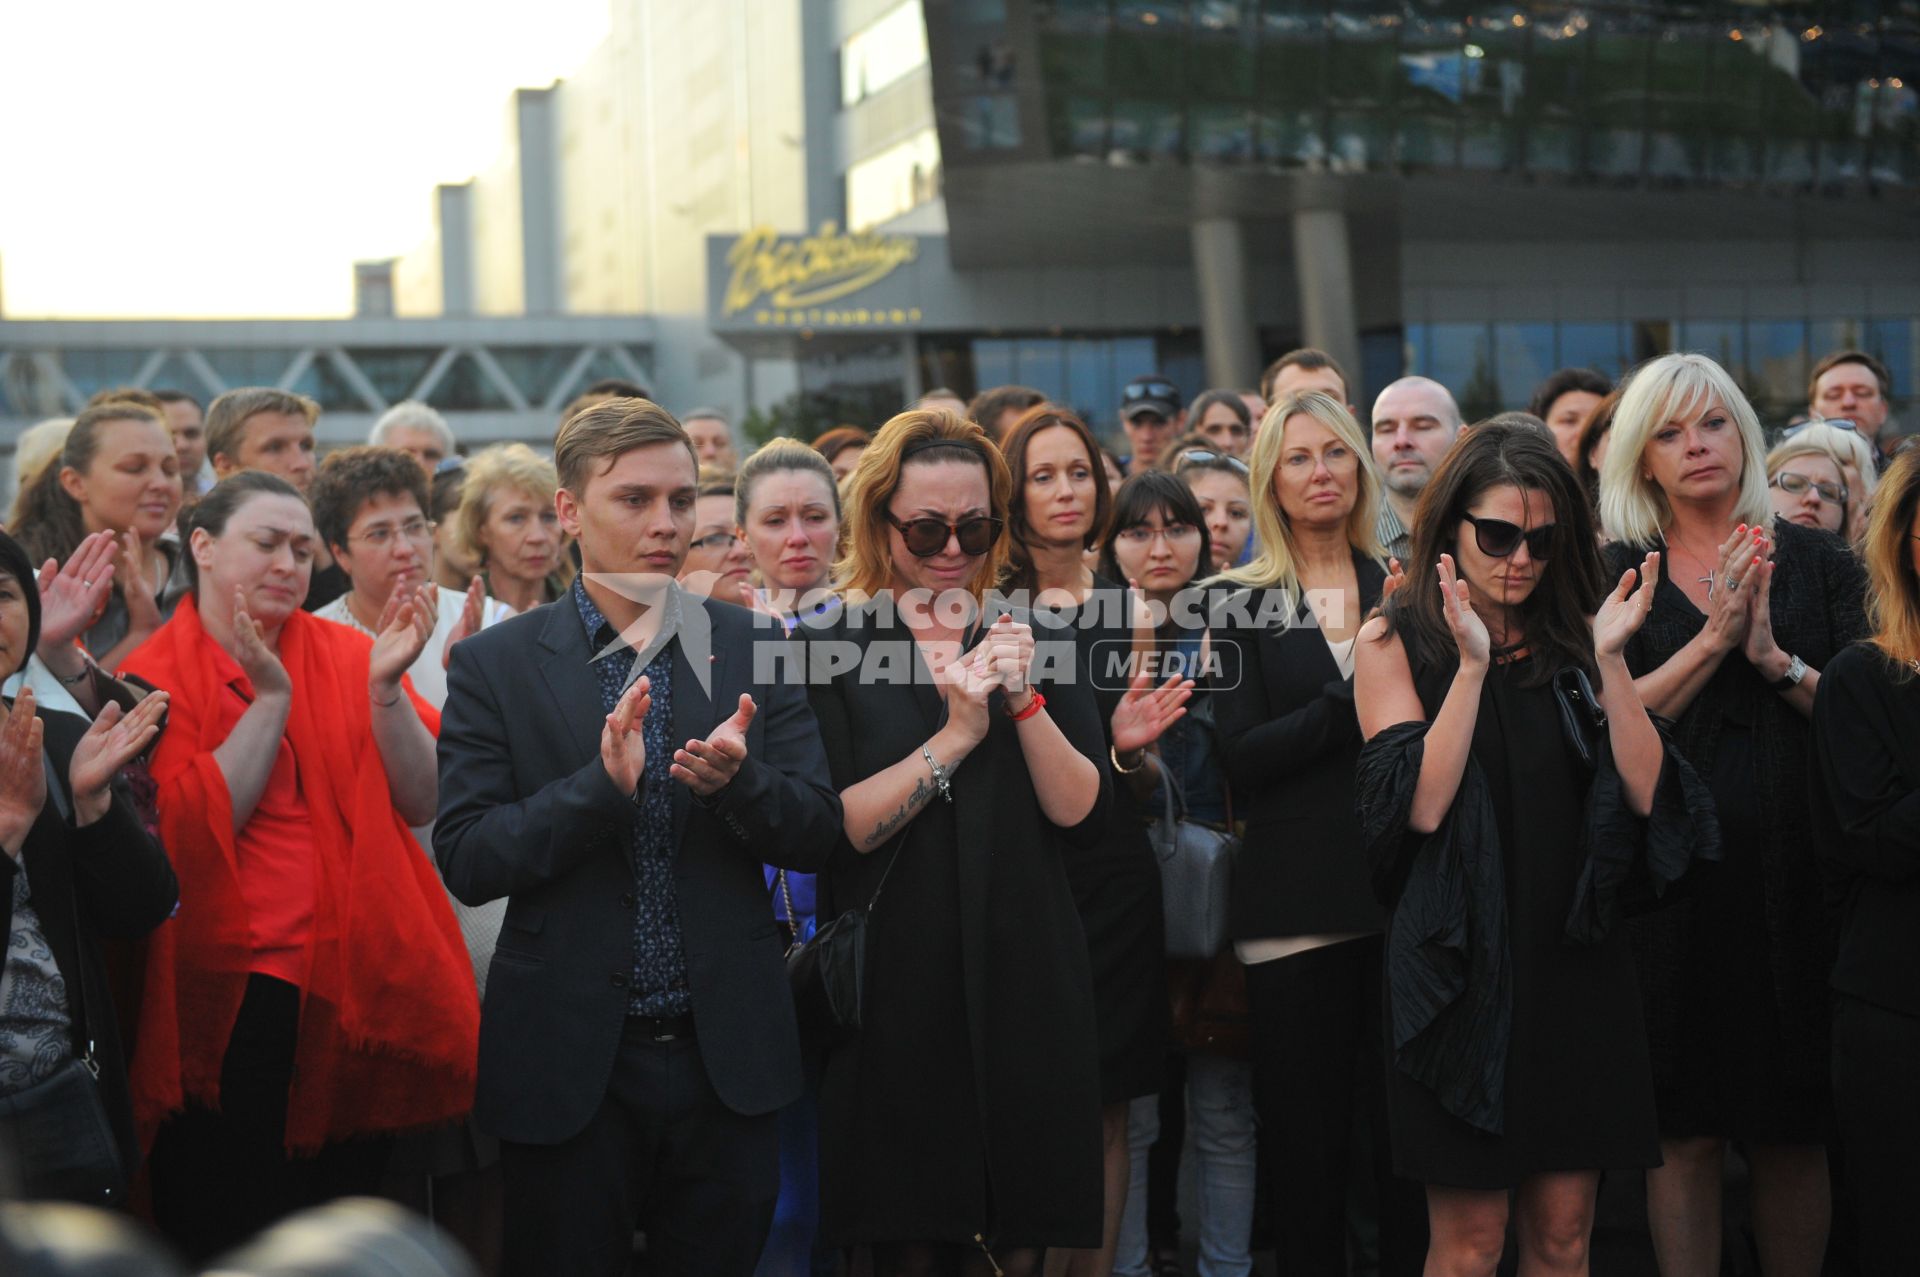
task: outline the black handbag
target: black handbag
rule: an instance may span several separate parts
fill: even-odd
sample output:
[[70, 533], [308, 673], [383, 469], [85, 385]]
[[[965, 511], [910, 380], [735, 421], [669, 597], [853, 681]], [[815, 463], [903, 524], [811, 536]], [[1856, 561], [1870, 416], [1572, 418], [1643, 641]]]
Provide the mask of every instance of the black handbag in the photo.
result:
[[[84, 959], [66, 984], [73, 1041], [85, 1044], [81, 1056], [67, 1061], [52, 1076], [31, 1087], [0, 1098], [0, 1144], [11, 1148], [24, 1198], [68, 1200], [99, 1206], [116, 1205], [127, 1191], [127, 1172], [100, 1090], [94, 1043], [86, 1025]], [[64, 822], [71, 822], [71, 808], [50, 760], [46, 760], [48, 797], [55, 803]], [[76, 895], [69, 894], [77, 946], [81, 935]]]
[[1554, 674], [1553, 685], [1564, 735], [1572, 751], [1587, 770], [1598, 768], [1599, 752], [1606, 742], [1607, 717], [1584, 670], [1577, 666], [1571, 666]]
[[864, 909], [849, 910], [817, 929], [811, 938], [798, 940], [799, 927], [786, 885], [784, 869], [777, 871], [790, 927], [796, 939], [786, 953], [786, 965], [800, 1031], [806, 1042], [821, 1046], [849, 1038], [862, 1027], [867, 920], [904, 845], [896, 849]]

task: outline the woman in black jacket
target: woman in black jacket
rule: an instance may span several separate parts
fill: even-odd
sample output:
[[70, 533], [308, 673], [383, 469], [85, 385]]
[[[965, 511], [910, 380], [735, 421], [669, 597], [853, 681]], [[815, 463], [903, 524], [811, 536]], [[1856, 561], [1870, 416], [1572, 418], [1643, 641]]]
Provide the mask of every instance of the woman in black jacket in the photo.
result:
[[1864, 1272], [1920, 1273], [1920, 1221], [1912, 1207], [1920, 1197], [1920, 1162], [1912, 1155], [1920, 1136], [1920, 1007], [1920, 759], [1920, 550], [1920, 452], [1900, 455], [1879, 486], [1865, 541], [1872, 631], [1865, 642], [1844, 649], [1827, 664], [1813, 706], [1812, 816], [1829, 899], [1840, 906], [1840, 941], [1833, 971], [1832, 1087], [1837, 1125]]
[[1230, 934], [1247, 973], [1254, 1060], [1254, 1100], [1267, 1163], [1276, 1251], [1282, 1271], [1338, 1274], [1346, 1271], [1346, 1202], [1357, 1093], [1371, 1114], [1380, 1219], [1381, 1272], [1418, 1275], [1425, 1256], [1424, 1204], [1418, 1185], [1393, 1175], [1386, 1142], [1380, 1006], [1383, 913], [1369, 887], [1354, 804], [1354, 772], [1361, 742], [1351, 682], [1356, 634], [1380, 599], [1386, 575], [1375, 534], [1381, 487], [1360, 428], [1345, 408], [1326, 395], [1310, 393], [1285, 399], [1269, 412], [1253, 451], [1251, 484], [1260, 551], [1249, 565], [1224, 573], [1220, 583], [1248, 587], [1225, 602], [1234, 623], [1215, 628], [1219, 691], [1213, 698], [1230, 785], [1245, 801], [1247, 833], [1235, 870]]
[[[56, 1149], [38, 1141], [33, 1129], [49, 1115], [48, 1102], [73, 1060], [96, 1068], [100, 1097], [116, 1144], [122, 1185], [138, 1158], [121, 1047], [99, 947], [99, 938], [140, 936], [167, 918], [177, 899], [177, 884], [165, 855], [141, 824], [125, 794], [111, 784], [118, 771], [148, 747], [159, 731], [167, 696], [155, 692], [126, 715], [111, 702], [92, 723], [72, 715], [37, 711], [29, 688], [0, 712], [0, 914], [7, 922], [5, 958], [0, 964], [0, 1112], [0, 1140], [28, 1194], [108, 1203], [101, 1186], [116, 1176], [68, 1175], [45, 1154], [72, 1150], [72, 1137], [62, 1130]], [[31, 565], [18, 543], [0, 533], [0, 678], [16, 673], [32, 654], [39, 635], [40, 602]]]
[[1530, 425], [1480, 424], [1453, 447], [1421, 499], [1408, 581], [1359, 635], [1354, 698], [1363, 735], [1357, 796], [1376, 889], [1393, 902], [1384, 958], [1392, 1059], [1388, 1101], [1396, 1169], [1428, 1185], [1431, 1273], [1493, 1277], [1512, 1212], [1521, 1251], [1520, 1272], [1584, 1272], [1600, 1170], [1658, 1163], [1653, 1085], [1630, 942], [1618, 916], [1644, 878], [1660, 893], [1716, 842], [1698, 786], [1643, 709], [1621, 653], [1648, 610], [1660, 559], [1650, 553], [1607, 592], [1584, 494], [1545, 433]]
[[846, 557], [835, 573], [847, 605], [833, 617], [803, 622], [812, 704], [844, 813], [845, 839], [818, 880], [821, 918], [869, 906], [861, 1030], [827, 1057], [820, 1089], [822, 1237], [828, 1245], [871, 1247], [874, 1277], [937, 1271], [1035, 1275], [1041, 1248], [1096, 1248], [1102, 1239], [1100, 1079], [1091, 969], [1065, 863], [1099, 844], [1112, 800], [1098, 706], [1078, 674], [1071, 642], [1036, 640], [1026, 625], [978, 611], [1005, 558], [1008, 468], [979, 427], [942, 411], [910, 411], [890, 420], [863, 455], [849, 483]]

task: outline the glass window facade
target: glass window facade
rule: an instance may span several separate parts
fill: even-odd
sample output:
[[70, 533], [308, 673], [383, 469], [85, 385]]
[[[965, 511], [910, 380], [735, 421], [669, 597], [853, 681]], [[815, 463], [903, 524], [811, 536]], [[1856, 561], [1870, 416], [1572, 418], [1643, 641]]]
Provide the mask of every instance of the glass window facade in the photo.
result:
[[1920, 396], [1915, 385], [1916, 352], [1920, 350], [1920, 319], [1734, 318], [1647, 319], [1629, 323], [1583, 322], [1413, 323], [1404, 328], [1405, 372], [1432, 377], [1452, 389], [1469, 421], [1505, 409], [1525, 408], [1540, 380], [1559, 366], [1591, 366], [1616, 379], [1640, 361], [1675, 350], [1702, 352], [1722, 364], [1745, 391], [1766, 426], [1779, 426], [1806, 409], [1807, 376], [1813, 362], [1835, 349], [1864, 348], [1887, 364], [1894, 383], [1894, 413], [1903, 434], [1920, 427]]
[[908, 0], [850, 37], [841, 49], [842, 104], [853, 106], [928, 63], [929, 57], [924, 18], [920, 0]]
[[1207, 387], [1198, 333], [1183, 332], [1139, 335], [922, 337], [919, 344], [920, 375], [923, 386], [946, 386], [966, 397], [1000, 384], [1029, 385], [1072, 407], [1105, 442], [1121, 443], [1118, 415], [1120, 389], [1132, 377], [1155, 372], [1167, 377], [1189, 401]]
[[846, 175], [847, 228], [856, 231], [869, 228], [938, 198], [941, 188], [940, 146], [936, 130], [930, 127], [901, 142], [851, 166]]
[[1920, 8], [1909, 2], [1861, 7], [1843, 24], [1821, 25], [1817, 7], [1774, 4], [1648, 5], [1535, 3], [1493, 7], [1414, 0], [1035, 0], [1040, 55], [1033, 89], [1044, 98], [1049, 143], [1056, 156], [1183, 160], [1342, 172], [1505, 171], [1634, 184], [1913, 185], [1920, 162]]

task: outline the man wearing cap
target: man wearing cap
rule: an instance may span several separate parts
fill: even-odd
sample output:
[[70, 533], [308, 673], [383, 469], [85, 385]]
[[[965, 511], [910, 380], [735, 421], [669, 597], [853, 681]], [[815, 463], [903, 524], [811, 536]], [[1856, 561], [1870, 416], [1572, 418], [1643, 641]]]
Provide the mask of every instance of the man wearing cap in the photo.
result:
[[1122, 388], [1119, 416], [1133, 454], [1121, 461], [1129, 475], [1150, 469], [1164, 447], [1184, 431], [1186, 415], [1179, 391], [1169, 380], [1156, 373], [1133, 378]]

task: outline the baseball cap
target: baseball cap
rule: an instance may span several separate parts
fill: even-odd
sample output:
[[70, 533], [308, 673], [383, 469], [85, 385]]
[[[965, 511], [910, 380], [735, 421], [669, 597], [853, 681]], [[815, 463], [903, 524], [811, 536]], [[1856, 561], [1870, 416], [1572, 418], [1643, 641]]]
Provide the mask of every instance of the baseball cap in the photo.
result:
[[1124, 420], [1144, 412], [1153, 412], [1171, 420], [1178, 412], [1183, 402], [1177, 387], [1160, 374], [1148, 374], [1129, 380], [1122, 389], [1120, 414]]

